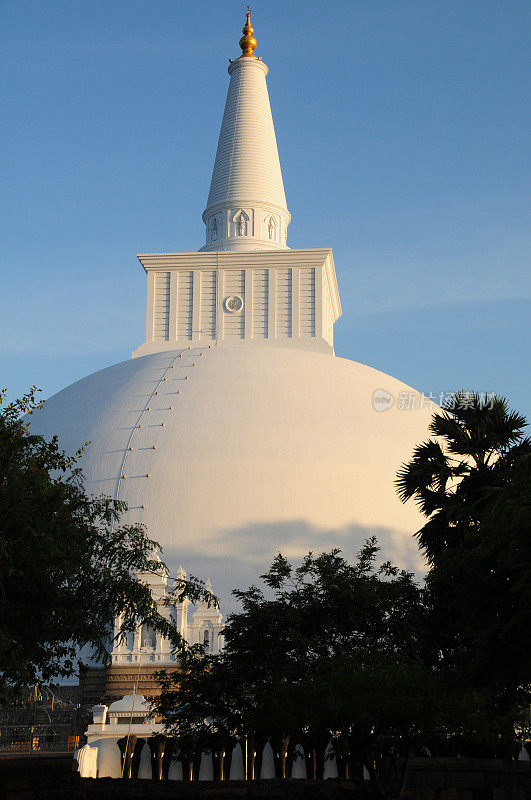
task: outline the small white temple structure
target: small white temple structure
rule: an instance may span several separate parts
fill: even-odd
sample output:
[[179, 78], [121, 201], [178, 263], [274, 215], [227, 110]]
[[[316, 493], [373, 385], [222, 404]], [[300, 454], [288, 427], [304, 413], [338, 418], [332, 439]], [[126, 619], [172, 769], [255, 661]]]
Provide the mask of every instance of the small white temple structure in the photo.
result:
[[[160, 614], [173, 624], [189, 645], [201, 644], [207, 653], [213, 655], [219, 653], [223, 646], [222, 625], [222, 614], [217, 608], [202, 601], [198, 603], [190, 621], [188, 614], [190, 602], [187, 598], [178, 599], [180, 581], [186, 579], [186, 573], [181, 565], [178, 569], [176, 579], [177, 588], [168, 586], [168, 573], [162, 566], [159, 573], [146, 572], [136, 574], [139, 580], [149, 586], [152, 596], [156, 602]], [[171, 643], [159, 633], [150, 628], [146, 623], [139, 624], [135, 631], [128, 633], [125, 639], [116, 638], [123, 622], [118, 616], [114, 624], [114, 644], [111, 656], [111, 665], [154, 664], [162, 666], [177, 663], [178, 659], [172, 649]], [[209, 579], [205, 585], [207, 591], [213, 590]]]

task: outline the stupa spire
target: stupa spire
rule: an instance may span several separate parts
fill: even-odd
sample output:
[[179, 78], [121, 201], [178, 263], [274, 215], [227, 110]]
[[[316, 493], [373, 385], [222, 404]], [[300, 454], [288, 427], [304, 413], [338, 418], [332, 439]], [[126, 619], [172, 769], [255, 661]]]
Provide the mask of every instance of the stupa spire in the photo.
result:
[[266, 81], [268, 69], [261, 59], [253, 56], [257, 43], [250, 20], [252, 13], [248, 10], [240, 45], [243, 54], [228, 65], [230, 80], [207, 204], [203, 217], [206, 227], [206, 244], [200, 250], [261, 250], [286, 248], [287, 230], [291, 217], [287, 207], [277, 146]]

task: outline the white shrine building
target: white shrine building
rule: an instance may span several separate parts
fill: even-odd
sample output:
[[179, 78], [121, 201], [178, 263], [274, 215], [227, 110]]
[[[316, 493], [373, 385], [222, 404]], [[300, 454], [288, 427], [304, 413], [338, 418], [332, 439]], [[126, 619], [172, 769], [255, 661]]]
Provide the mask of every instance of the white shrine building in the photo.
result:
[[[223, 648], [222, 615], [218, 609], [204, 602], [198, 602], [195, 610], [189, 620], [190, 599], [185, 598], [179, 601], [179, 581], [186, 579], [186, 573], [181, 565], [176, 574], [177, 587], [172, 591], [167, 570], [162, 568], [158, 573], [137, 573], [138, 579], [149, 586], [159, 612], [166, 620], [172, 623], [183, 638], [190, 645], [201, 644], [207, 654], [215, 655]], [[119, 616], [114, 622], [114, 644], [111, 654], [111, 665], [151, 665], [164, 666], [178, 662], [178, 657], [167, 639], [144, 623], [139, 625], [122, 640], [118, 636], [122, 621]], [[208, 579], [204, 587], [208, 592], [213, 589]]]
[[[377, 535], [384, 557], [409, 570], [423, 568], [413, 534], [422, 524], [414, 504], [402, 505], [394, 489], [396, 472], [426, 437], [434, 406], [404, 382], [364, 365], [334, 354], [334, 324], [342, 313], [331, 248], [290, 249], [288, 231], [290, 222], [266, 82], [268, 66], [253, 54], [257, 44], [248, 18], [240, 44], [243, 53], [228, 65], [230, 80], [209, 193], [203, 216], [207, 239], [197, 252], [145, 253], [138, 256], [147, 276], [146, 340], [133, 351], [133, 358], [103, 369], [58, 392], [32, 417], [31, 429], [48, 437], [58, 433], [61, 447], [74, 453], [85, 440], [91, 442], [80, 462], [87, 490], [127, 502], [126, 523], [145, 523], [148, 535], [160, 544], [172, 576], [182, 562], [195, 576], [210, 577], [225, 610], [231, 601], [231, 590], [254, 583], [279, 551], [291, 559], [337, 547], [351, 559], [370, 535]], [[144, 636], [154, 662], [168, 658], [167, 646], [145, 631], [112, 652], [113, 669], [138, 657]], [[193, 642], [214, 631], [220, 622], [199, 608], [186, 628]], [[187, 609], [174, 607], [176, 624], [183, 625]], [[153, 589], [162, 595], [169, 590], [163, 577]]]

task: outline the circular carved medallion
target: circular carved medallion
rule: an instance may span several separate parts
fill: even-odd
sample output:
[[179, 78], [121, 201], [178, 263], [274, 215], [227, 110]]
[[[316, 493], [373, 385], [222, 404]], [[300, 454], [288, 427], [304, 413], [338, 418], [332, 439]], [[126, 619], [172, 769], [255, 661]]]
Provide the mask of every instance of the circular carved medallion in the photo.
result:
[[242, 298], [238, 295], [231, 295], [225, 298], [224, 303], [225, 310], [230, 313], [235, 313], [240, 312], [243, 308], [244, 303]]

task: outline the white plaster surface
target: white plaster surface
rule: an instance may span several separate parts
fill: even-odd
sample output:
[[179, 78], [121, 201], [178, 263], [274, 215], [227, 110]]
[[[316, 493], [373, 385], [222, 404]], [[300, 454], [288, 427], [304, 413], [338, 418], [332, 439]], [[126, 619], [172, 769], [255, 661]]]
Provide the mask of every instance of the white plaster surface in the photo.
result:
[[273, 750], [269, 741], [268, 741], [264, 748], [260, 775], [260, 779], [275, 779], [274, 757]]
[[331, 743], [329, 743], [325, 755], [324, 769], [323, 778], [325, 779], [338, 777], [338, 772], [336, 759], [333, 753], [333, 748]]
[[86, 744], [74, 752], [74, 758], [78, 763], [78, 769], [79, 775], [83, 778], [97, 778], [97, 763], [98, 753], [97, 749]]
[[121, 764], [120, 751], [116, 743], [117, 739], [113, 736], [108, 738], [103, 738], [91, 741], [91, 747], [96, 748], [98, 753], [97, 760], [98, 778], [109, 777], [115, 778], [121, 776]]
[[151, 779], [152, 777], [151, 759], [149, 747], [147, 743], [144, 743], [142, 750], [141, 755], [138, 773], [138, 778], [143, 779]]
[[301, 745], [297, 745], [295, 748], [296, 757], [293, 762], [292, 771], [291, 775], [292, 779], [307, 779], [306, 767], [304, 757], [304, 751]]
[[129, 714], [133, 711], [135, 716], [147, 716], [150, 712], [150, 708], [149, 704], [141, 694], [135, 695], [125, 695], [119, 700], [115, 701], [108, 706], [107, 714], [110, 719], [123, 716]]
[[254, 58], [240, 57], [229, 66], [230, 81], [207, 204], [207, 207], [223, 201], [237, 202], [244, 198], [250, 198], [258, 195], [268, 202], [286, 208], [286, 202], [266, 81], [268, 69], [264, 63]]
[[233, 748], [229, 780], [245, 780], [245, 772], [242, 748], [238, 742]]
[[[414, 446], [427, 438], [427, 428], [432, 412], [431, 403], [418, 410], [397, 410], [399, 394], [414, 391], [400, 381], [359, 363], [316, 352], [276, 348], [221, 345], [210, 349], [195, 347], [176, 359], [179, 351], [154, 354], [119, 363], [83, 379], [53, 396], [31, 419], [31, 430], [47, 436], [59, 434], [61, 446], [71, 453], [90, 440], [80, 462], [89, 492], [117, 496], [128, 503], [129, 510], [123, 521], [144, 523], [150, 536], [160, 542], [172, 577], [182, 562], [191, 574], [211, 579], [226, 611], [231, 609], [231, 588], [249, 586], [279, 550], [293, 560], [308, 552], [339, 547], [351, 558], [369, 534], [378, 536], [384, 556], [409, 569], [423, 569], [413, 534], [423, 521], [413, 504], [401, 505], [393, 485], [397, 468], [410, 457]], [[373, 393], [381, 389], [394, 397], [394, 407], [380, 413], [373, 409]], [[167, 377], [154, 397], [153, 391], [166, 371]]]
[[[275, 249], [285, 247], [290, 216], [287, 207], [266, 81], [268, 69], [262, 61], [255, 58], [242, 57], [232, 62], [228, 68], [230, 79], [207, 204], [202, 217], [207, 226], [205, 250]], [[216, 232], [212, 234], [214, 219]]]
[[183, 781], [183, 770], [181, 761], [172, 761], [169, 768], [168, 775], [168, 780], [178, 780]]
[[203, 752], [201, 757], [201, 761], [199, 771], [199, 780], [204, 781], [209, 781], [213, 780], [213, 767], [212, 754], [209, 752]]

